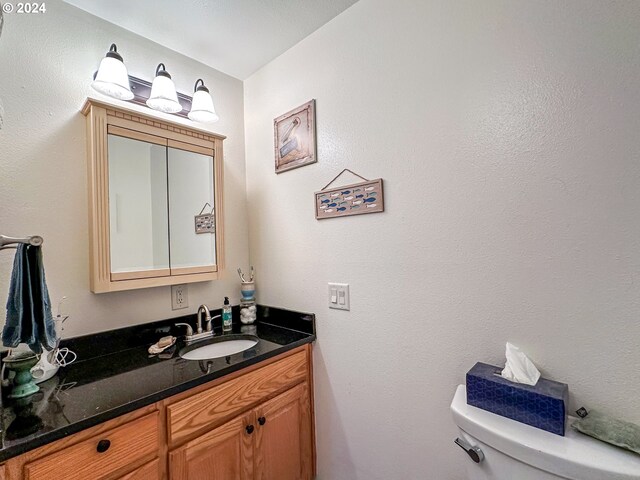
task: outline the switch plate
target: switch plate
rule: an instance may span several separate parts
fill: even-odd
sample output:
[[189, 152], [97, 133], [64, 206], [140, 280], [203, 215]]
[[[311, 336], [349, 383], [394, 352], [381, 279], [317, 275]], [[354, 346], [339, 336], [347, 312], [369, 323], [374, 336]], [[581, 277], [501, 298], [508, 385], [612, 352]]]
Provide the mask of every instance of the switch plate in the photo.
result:
[[176, 310], [181, 309], [188, 308], [188, 288], [187, 284], [180, 284], [171, 286], [172, 310]]
[[349, 284], [337, 283], [328, 283], [328, 302], [329, 308], [335, 309], [346, 310], [350, 310], [350, 305]]

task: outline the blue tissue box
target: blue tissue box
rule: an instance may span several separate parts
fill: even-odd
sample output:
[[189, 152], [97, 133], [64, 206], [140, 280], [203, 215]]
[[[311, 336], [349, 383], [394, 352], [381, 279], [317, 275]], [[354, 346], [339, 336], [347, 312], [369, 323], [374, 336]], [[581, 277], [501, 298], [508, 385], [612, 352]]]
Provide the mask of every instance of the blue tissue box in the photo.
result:
[[568, 403], [568, 385], [550, 380], [541, 378], [535, 386], [531, 386], [512, 382], [501, 377], [502, 368], [478, 362], [466, 375], [467, 398], [468, 404], [558, 435], [564, 436]]

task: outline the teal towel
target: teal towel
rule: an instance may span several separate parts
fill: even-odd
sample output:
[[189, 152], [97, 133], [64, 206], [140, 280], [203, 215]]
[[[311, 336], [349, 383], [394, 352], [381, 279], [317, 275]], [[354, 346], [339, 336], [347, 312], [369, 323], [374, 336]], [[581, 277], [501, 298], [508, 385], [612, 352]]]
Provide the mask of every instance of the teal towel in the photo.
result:
[[42, 346], [51, 351], [56, 345], [56, 338], [55, 325], [51, 311], [49, 294], [46, 283], [41, 248], [37, 246], [19, 244], [15, 255], [7, 305], [7, 316], [2, 335], [3, 345], [7, 347], [15, 348], [21, 343], [26, 343], [34, 353], [42, 353]]

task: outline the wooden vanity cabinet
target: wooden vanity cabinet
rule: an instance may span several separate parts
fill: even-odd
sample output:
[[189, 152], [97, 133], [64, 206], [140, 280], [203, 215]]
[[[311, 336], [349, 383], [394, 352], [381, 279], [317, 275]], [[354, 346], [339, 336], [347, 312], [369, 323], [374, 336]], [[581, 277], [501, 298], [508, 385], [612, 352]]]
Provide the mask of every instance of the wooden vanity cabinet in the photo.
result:
[[167, 421], [169, 452], [169, 480], [226, 480], [230, 479], [265, 480], [306, 480], [312, 478], [314, 468], [313, 415], [311, 396], [312, 387], [310, 345], [294, 350], [290, 354], [216, 386], [177, 400], [167, 406]]
[[312, 478], [312, 454], [311, 415], [308, 383], [304, 382], [253, 409], [248, 413], [239, 416], [171, 452], [169, 458], [170, 480], [226, 480], [230, 479], [253, 480], [299, 480]]
[[311, 345], [306, 345], [138, 410], [121, 416], [8, 460], [0, 469], [0, 480], [310, 480], [315, 474], [315, 455]]

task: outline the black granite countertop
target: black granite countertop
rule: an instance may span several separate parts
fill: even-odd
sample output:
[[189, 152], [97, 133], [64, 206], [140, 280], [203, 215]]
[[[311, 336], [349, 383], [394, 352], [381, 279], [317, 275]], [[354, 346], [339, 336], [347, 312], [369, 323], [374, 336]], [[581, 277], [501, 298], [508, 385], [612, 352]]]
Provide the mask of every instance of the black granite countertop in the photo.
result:
[[[40, 384], [41, 391], [20, 401], [7, 400], [3, 394], [2, 423], [2, 444], [0, 448], [0, 462], [4, 460], [197, 386], [237, 371], [315, 340], [315, 315], [262, 306], [258, 307], [258, 321], [252, 327], [239, 324], [237, 306], [233, 312], [233, 332], [223, 334], [231, 336], [249, 332], [260, 339], [253, 348], [226, 357], [202, 361], [184, 360], [177, 354], [184, 345], [181, 341], [162, 355], [150, 356], [146, 349], [162, 336], [172, 334], [180, 337], [185, 332], [172, 326], [178, 322], [187, 322], [195, 326], [195, 315], [191, 315], [67, 340], [63, 344], [78, 353], [78, 360], [71, 365], [60, 369], [56, 376]], [[218, 320], [213, 320], [217, 337], [223, 335]]]

